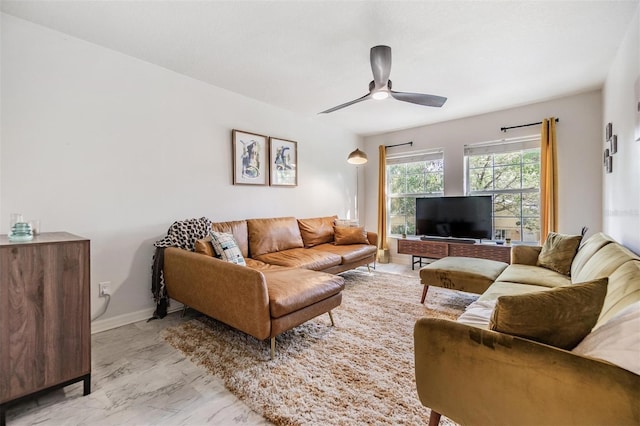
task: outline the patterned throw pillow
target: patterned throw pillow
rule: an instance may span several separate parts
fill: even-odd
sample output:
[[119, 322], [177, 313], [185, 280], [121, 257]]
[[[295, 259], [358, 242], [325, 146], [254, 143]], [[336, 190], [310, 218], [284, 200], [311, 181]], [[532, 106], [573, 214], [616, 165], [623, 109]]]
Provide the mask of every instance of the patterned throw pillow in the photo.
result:
[[572, 349], [584, 338], [589, 334], [599, 318], [607, 291], [608, 278], [602, 278], [588, 282], [556, 288], [546, 291], [516, 295], [499, 296], [491, 318], [490, 329], [568, 350]]
[[232, 234], [215, 232], [216, 231], [210, 231], [211, 238], [211, 242], [215, 251], [217, 256], [226, 261], [240, 265], [245, 266], [247, 265], [238, 246]]
[[537, 261], [537, 265], [565, 275], [570, 275], [571, 267], [572, 262], [577, 253], [582, 237], [581, 235], [567, 235], [550, 232], [542, 248]]

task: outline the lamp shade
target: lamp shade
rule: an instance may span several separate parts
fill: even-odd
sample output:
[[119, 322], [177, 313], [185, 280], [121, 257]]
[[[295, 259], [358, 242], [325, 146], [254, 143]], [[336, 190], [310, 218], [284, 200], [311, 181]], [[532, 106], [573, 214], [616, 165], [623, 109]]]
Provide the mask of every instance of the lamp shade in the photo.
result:
[[353, 164], [363, 164], [367, 163], [368, 159], [366, 153], [358, 149], [355, 150], [349, 154], [348, 159], [348, 163]]

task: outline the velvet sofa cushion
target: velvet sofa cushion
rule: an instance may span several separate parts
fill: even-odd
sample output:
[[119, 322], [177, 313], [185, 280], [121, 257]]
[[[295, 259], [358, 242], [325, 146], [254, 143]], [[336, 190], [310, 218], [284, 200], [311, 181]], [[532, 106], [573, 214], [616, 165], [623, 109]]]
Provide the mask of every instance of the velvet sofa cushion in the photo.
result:
[[550, 232], [547, 237], [545, 242], [542, 247], [536, 265], [540, 266], [565, 275], [570, 275], [572, 262], [577, 253], [582, 237], [581, 235], [568, 235]]
[[367, 233], [364, 229], [364, 227], [348, 227], [334, 226], [334, 239], [336, 245], [363, 244], [369, 244], [367, 237]]
[[589, 334], [596, 323], [600, 314], [607, 291], [608, 277], [593, 281], [564, 287], [559, 287], [537, 293], [498, 297], [490, 325], [491, 330], [529, 339], [545, 344], [568, 350], [573, 349], [585, 336]]
[[334, 236], [334, 221], [338, 218], [335, 214], [334, 216], [323, 217], [303, 219], [298, 219], [298, 224], [305, 248], [309, 248], [320, 244], [333, 242]]
[[502, 282], [503, 281], [532, 285], [536, 285], [544, 287], [557, 287], [571, 284], [571, 279], [567, 276], [552, 270], [540, 267], [521, 264], [511, 264], [499, 275], [496, 281]]
[[247, 220], [250, 257], [257, 259], [260, 255], [271, 253], [297, 248], [302, 248], [304, 246], [297, 219], [293, 217], [281, 217], [277, 218], [251, 219]]

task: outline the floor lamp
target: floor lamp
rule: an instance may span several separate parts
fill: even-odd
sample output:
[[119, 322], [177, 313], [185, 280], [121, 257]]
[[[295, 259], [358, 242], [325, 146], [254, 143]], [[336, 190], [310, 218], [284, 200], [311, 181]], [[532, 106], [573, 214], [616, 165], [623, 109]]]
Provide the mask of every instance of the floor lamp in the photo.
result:
[[359, 184], [359, 172], [357, 166], [367, 163], [368, 159], [366, 153], [358, 149], [357, 149], [350, 153], [347, 159], [348, 163], [356, 165], [356, 183], [355, 206], [355, 219], [359, 222], [358, 204]]

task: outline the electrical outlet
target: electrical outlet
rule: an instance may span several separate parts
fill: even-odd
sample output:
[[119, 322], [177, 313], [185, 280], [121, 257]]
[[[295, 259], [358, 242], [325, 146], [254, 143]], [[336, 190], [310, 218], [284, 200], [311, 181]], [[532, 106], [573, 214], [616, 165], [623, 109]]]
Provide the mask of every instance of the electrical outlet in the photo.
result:
[[100, 282], [99, 285], [99, 297], [104, 297], [111, 294], [110, 285], [111, 287], [111, 282], [107, 281], [108, 282]]

